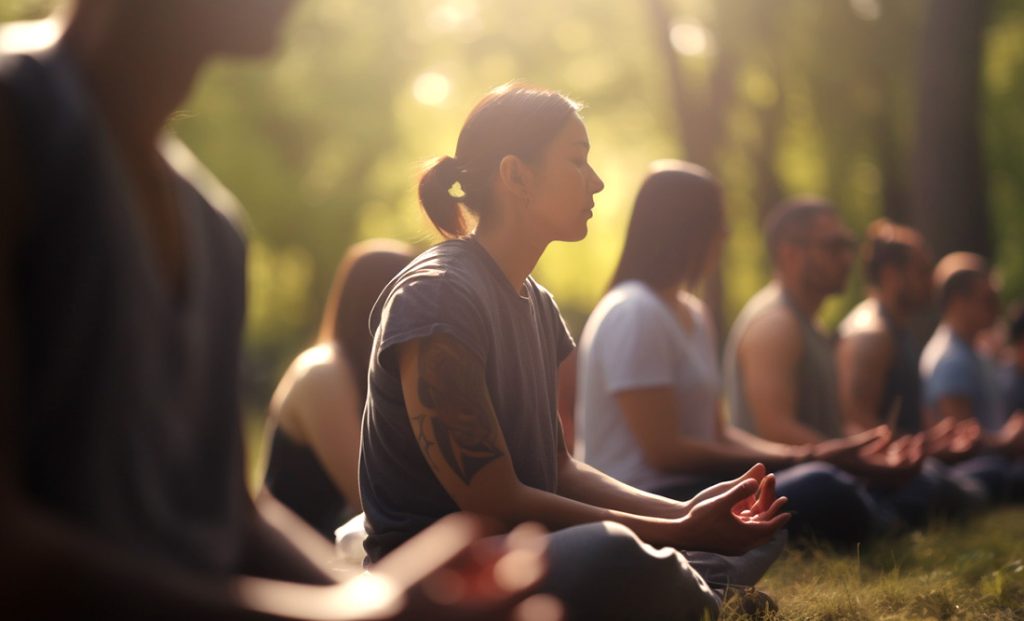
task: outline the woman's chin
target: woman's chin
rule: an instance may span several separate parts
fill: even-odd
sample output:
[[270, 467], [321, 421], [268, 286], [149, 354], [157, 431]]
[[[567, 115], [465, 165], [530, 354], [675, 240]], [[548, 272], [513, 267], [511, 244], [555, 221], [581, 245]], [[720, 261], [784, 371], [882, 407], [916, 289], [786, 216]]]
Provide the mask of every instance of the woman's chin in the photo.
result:
[[581, 230], [575, 231], [570, 235], [563, 239], [563, 241], [570, 242], [577, 242], [583, 240], [587, 235], [589, 231], [587, 225], [584, 225]]

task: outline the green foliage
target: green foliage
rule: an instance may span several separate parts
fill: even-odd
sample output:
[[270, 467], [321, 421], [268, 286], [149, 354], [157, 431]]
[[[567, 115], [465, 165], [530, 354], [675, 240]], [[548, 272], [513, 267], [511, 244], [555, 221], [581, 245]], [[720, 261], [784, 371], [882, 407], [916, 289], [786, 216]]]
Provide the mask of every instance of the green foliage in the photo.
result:
[[[565, 91], [589, 105], [584, 113], [594, 147], [591, 161], [608, 186], [598, 199], [588, 238], [578, 244], [553, 244], [537, 268], [537, 277], [552, 290], [576, 333], [611, 276], [624, 236], [634, 193], [651, 159], [686, 156], [700, 159], [723, 181], [732, 235], [722, 261], [725, 322], [770, 275], [758, 234], [761, 213], [783, 194], [820, 192], [834, 199], [856, 231], [883, 213], [906, 219], [908, 163], [916, 108], [917, 53], [927, 1], [817, 0], [664, 0], [670, 23], [655, 23], [649, 2], [587, 0], [494, 2], [482, 0], [303, 0], [291, 18], [281, 53], [263, 62], [218, 62], [205, 73], [172, 126], [223, 182], [237, 194], [249, 213], [253, 240], [248, 358], [250, 403], [262, 407], [285, 364], [312, 338], [337, 260], [350, 243], [369, 236], [397, 237], [424, 247], [436, 239], [416, 203], [414, 190], [420, 162], [453, 152], [460, 124], [476, 99], [492, 86], [517, 78]], [[986, 38], [984, 77], [984, 133], [996, 254], [1009, 297], [1024, 294], [1024, 161], [1019, 103], [1024, 97], [1024, 15], [1018, 2], [998, 1]], [[689, 115], [681, 130], [671, 95], [670, 66], [656, 44], [663, 29], [684, 24], [671, 67], [679, 72]], [[40, 16], [55, 0], [8, 0], [0, 6], [0, 20]], [[832, 325], [862, 294], [856, 277], [845, 295], [828, 303], [822, 315]], [[720, 126], [708, 150], [687, 152], [706, 128]]]
[[1024, 143], [1024, 125], [1021, 121], [1020, 103], [1024, 98], [1024, 10], [1020, 3], [1004, 1], [998, 4], [997, 18], [991, 24], [987, 39], [984, 72], [985, 90], [984, 109], [984, 135], [990, 179], [993, 237], [996, 241], [996, 259], [1005, 283], [1004, 299], [1024, 298], [1024, 182], [1024, 154], [1019, 146]]
[[55, 4], [54, 0], [5, 0], [4, 4], [0, 4], [0, 22], [7, 21], [25, 19], [35, 19], [45, 17]]

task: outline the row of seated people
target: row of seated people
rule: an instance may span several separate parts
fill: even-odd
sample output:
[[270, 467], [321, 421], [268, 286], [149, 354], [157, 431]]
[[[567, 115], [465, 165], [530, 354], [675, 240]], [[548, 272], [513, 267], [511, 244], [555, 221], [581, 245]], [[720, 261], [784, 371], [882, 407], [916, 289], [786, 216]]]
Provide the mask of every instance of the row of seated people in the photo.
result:
[[[621, 260], [608, 291], [588, 321], [579, 346], [561, 369], [560, 408], [576, 457], [634, 487], [681, 500], [760, 461], [777, 472], [777, 486], [794, 515], [788, 530], [841, 544], [856, 544], [875, 535], [924, 524], [930, 514], [964, 515], [991, 501], [1021, 498], [1022, 484], [1020, 391], [1024, 374], [1021, 314], [1011, 333], [1018, 361], [1007, 366], [1006, 400], [996, 388], [992, 371], [970, 343], [998, 318], [993, 285], [983, 259], [966, 253], [951, 253], [934, 269], [920, 234], [882, 219], [869, 226], [863, 254], [869, 296], [842, 321], [837, 347], [813, 318], [825, 298], [844, 289], [856, 245], [834, 209], [822, 200], [793, 199], [777, 207], [767, 225], [766, 240], [776, 267], [775, 278], [749, 302], [736, 321], [727, 343], [725, 391], [733, 416], [724, 416], [716, 330], [705, 304], [693, 293], [716, 268], [727, 231], [719, 190], [707, 172], [689, 163], [657, 162], [638, 195]], [[369, 351], [368, 311], [379, 293], [412, 257], [411, 249], [381, 251], [388, 242], [366, 242], [353, 248], [342, 262], [325, 314], [320, 344], [300, 356], [285, 375], [271, 405], [272, 446], [266, 486], [330, 539], [345, 515], [360, 511], [356, 482], [357, 430], [366, 386], [354, 379], [364, 377]], [[920, 364], [910, 327], [930, 306], [937, 290], [943, 316]], [[307, 445], [302, 458], [289, 456], [296, 441]], [[370, 287], [362, 272], [378, 277]], [[338, 325], [358, 326], [346, 335]]]
[[[233, 198], [163, 126], [206, 61], [220, 55], [257, 55], [272, 49], [289, 0], [151, 3], [123, 0], [69, 2], [52, 47], [0, 55], [0, 185], [5, 233], [0, 240], [0, 484], [1, 592], [10, 618], [325, 619], [501, 619], [702, 618], [715, 615], [727, 596], [760, 610], [772, 606], [764, 595], [738, 587], [755, 584], [784, 545], [780, 529], [789, 518], [763, 464], [710, 487], [685, 503], [644, 493], [587, 467], [568, 455], [554, 408], [557, 368], [574, 346], [551, 296], [528, 275], [548, 242], [583, 238], [602, 182], [587, 162], [589, 140], [576, 103], [556, 92], [508, 84], [485, 97], [468, 120], [454, 157], [441, 158], [421, 179], [421, 200], [435, 224], [452, 239], [419, 256], [389, 284], [370, 318], [379, 329], [371, 347], [359, 456], [359, 498], [366, 515], [370, 569], [342, 582], [323, 540], [267, 493], [254, 502], [245, 486], [239, 383], [245, 283], [245, 247]], [[302, 446], [333, 437], [302, 418], [289, 419], [287, 388], [278, 402], [282, 421], [276, 463], [294, 461]], [[328, 347], [315, 353], [346, 367], [336, 349]], [[466, 208], [479, 216], [475, 232], [467, 228]], [[482, 515], [487, 521], [450, 515], [462, 510]], [[518, 528], [536, 521], [553, 532]]]
[[[632, 487], [571, 457], [557, 415], [557, 376], [575, 346], [551, 295], [529, 275], [550, 242], [583, 239], [603, 182], [588, 162], [590, 143], [578, 104], [554, 91], [509, 84], [488, 94], [469, 115], [453, 156], [439, 158], [420, 179], [420, 202], [447, 240], [415, 258], [387, 283], [368, 316], [375, 335], [369, 349], [358, 459], [359, 502], [365, 513], [367, 557], [374, 569], [340, 585], [317, 545], [269, 497], [256, 506], [244, 487], [238, 384], [245, 273], [244, 246], [226, 193], [162, 127], [206, 61], [218, 55], [255, 55], [272, 49], [288, 0], [154, 3], [95, 0], [71, 3], [58, 44], [39, 53], [0, 56], [0, 181], [5, 207], [0, 261], [0, 371], [5, 379], [0, 414], [4, 602], [14, 618], [66, 618], [73, 615], [138, 618], [497, 618], [566, 619], [714, 617], [728, 597], [762, 612], [773, 604], [752, 587], [781, 551], [789, 515], [772, 474], [760, 462], [680, 500]], [[351, 373], [353, 389], [360, 385], [353, 346], [332, 335], [298, 367], [278, 399], [275, 471], [339, 432], [317, 428], [315, 415], [290, 415], [323, 397], [323, 386], [287, 397], [319, 358]], [[877, 430], [802, 447], [807, 455], [914, 478], [917, 459]], [[482, 515], [505, 537], [479, 539], [480, 527], [444, 519], [461, 510]], [[329, 467], [324, 476], [354, 505], [353, 486]], [[718, 191], [705, 172], [685, 173], [703, 180], [715, 202]], [[540, 522], [551, 534], [515, 529], [524, 522]]]
[[[563, 402], [575, 402], [576, 457], [635, 486], [674, 497], [685, 497], [708, 481], [760, 460], [778, 469], [778, 485], [794, 514], [789, 529], [844, 543], [862, 542], [871, 535], [923, 524], [930, 514], [962, 515], [991, 501], [1020, 497], [1024, 480], [1021, 404], [1000, 401], [984, 359], [975, 353], [972, 342], [997, 319], [996, 295], [983, 259], [968, 253], [951, 253], [934, 268], [942, 320], [918, 364], [910, 323], [931, 306], [933, 274], [926, 247], [917, 232], [881, 219], [869, 227], [863, 255], [870, 295], [841, 322], [838, 348], [814, 318], [825, 298], [844, 289], [857, 244], [834, 208], [821, 199], [801, 198], [785, 201], [767, 217], [765, 241], [774, 267], [774, 277], [741, 311], [730, 330], [720, 373], [714, 324], [704, 304], [692, 293], [717, 265], [725, 224], [715, 185], [704, 172], [687, 165], [671, 164], [649, 176], [638, 196], [622, 257], [612, 284], [586, 324], [578, 351], [577, 372], [562, 373]], [[854, 451], [834, 451], [836, 441], [879, 432], [885, 437]], [[1020, 351], [1020, 318], [1013, 336]], [[1022, 366], [1010, 374], [1019, 387]], [[729, 416], [719, 413], [723, 392]]]

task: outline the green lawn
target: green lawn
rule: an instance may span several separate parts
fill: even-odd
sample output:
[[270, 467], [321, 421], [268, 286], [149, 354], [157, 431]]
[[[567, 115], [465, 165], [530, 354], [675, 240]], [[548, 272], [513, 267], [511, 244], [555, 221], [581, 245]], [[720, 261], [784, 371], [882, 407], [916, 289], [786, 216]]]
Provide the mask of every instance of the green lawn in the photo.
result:
[[[777, 620], [907, 620], [914, 619], [999, 620], [1024, 619], [1024, 507], [1000, 508], [961, 525], [934, 526], [927, 531], [879, 542], [850, 554], [839, 554], [820, 548], [788, 550], [764, 578], [759, 587], [775, 596], [780, 608]], [[721, 619], [733, 620], [741, 617], [727, 611]]]

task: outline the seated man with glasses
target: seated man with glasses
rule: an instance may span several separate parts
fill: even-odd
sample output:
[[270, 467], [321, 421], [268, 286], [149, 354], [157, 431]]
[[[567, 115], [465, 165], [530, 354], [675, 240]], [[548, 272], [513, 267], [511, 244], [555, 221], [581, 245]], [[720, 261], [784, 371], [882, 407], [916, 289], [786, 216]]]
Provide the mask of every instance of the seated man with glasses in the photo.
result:
[[[814, 318], [826, 297], [842, 291], [854, 259], [856, 240], [833, 206], [821, 199], [805, 197], [786, 200], [770, 213], [765, 224], [765, 239], [774, 267], [774, 278], [745, 305], [731, 328], [724, 356], [725, 391], [733, 424], [767, 440], [800, 446], [845, 436], [838, 393], [833, 340]], [[879, 429], [880, 440], [839, 465], [864, 481], [878, 502], [875, 525], [881, 532], [906, 525], [920, 525], [933, 507], [934, 485], [919, 473], [923, 454], [920, 437], [909, 436], [893, 441], [889, 429]]]

